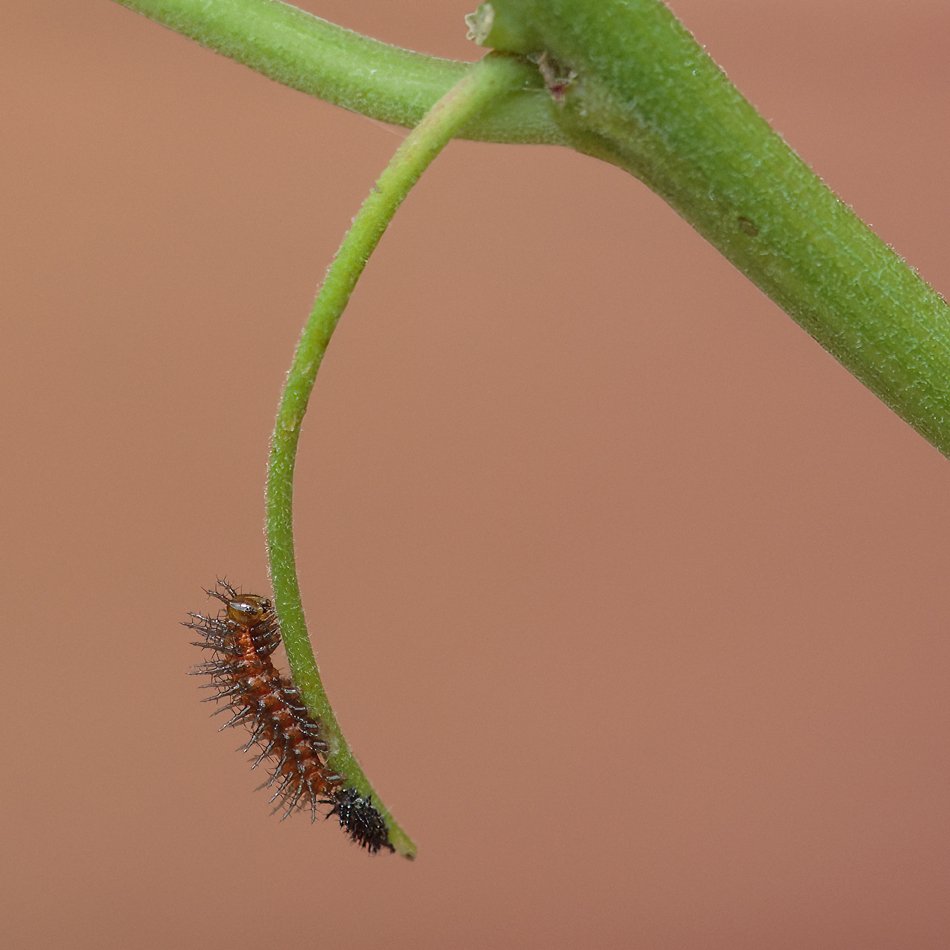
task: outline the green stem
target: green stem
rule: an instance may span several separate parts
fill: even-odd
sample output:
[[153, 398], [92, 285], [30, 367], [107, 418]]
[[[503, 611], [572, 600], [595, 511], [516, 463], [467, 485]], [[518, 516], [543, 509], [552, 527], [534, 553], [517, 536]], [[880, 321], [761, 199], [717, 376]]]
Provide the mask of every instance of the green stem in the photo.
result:
[[[459, 136], [499, 141], [560, 143], [622, 167], [651, 187], [875, 393], [937, 447], [950, 456], [950, 306], [862, 223], [818, 178], [753, 109], [660, 0], [497, 0], [483, 4], [469, 22], [484, 45], [540, 60], [552, 97], [543, 93], [538, 70], [523, 62], [516, 80], [522, 91], [459, 129]], [[399, 50], [347, 31], [274, 0], [116, 0], [288, 85], [372, 117], [410, 126], [459, 78], [465, 65]], [[565, 76], [574, 76], [569, 85], [554, 87]]]
[[300, 429], [315, 380], [330, 338], [366, 263], [404, 197], [437, 154], [464, 124], [480, 111], [518, 90], [522, 65], [510, 57], [496, 54], [471, 67], [454, 87], [439, 100], [404, 141], [359, 210], [328, 271], [300, 339], [279, 405], [269, 460], [266, 497], [268, 554], [276, 606], [293, 678], [311, 712], [323, 724], [330, 746], [329, 765], [344, 777], [345, 784], [365, 796], [372, 795], [390, 830], [390, 840], [398, 852], [411, 857], [416, 848], [379, 800], [345, 741], [322, 684], [306, 628], [295, 564], [293, 529], [293, 476]]
[[558, 120], [572, 147], [623, 167], [649, 185], [855, 375], [941, 451], [950, 456], [950, 306], [843, 204], [763, 120], [660, 0], [495, 0], [481, 7], [481, 40], [488, 46], [525, 55], [544, 54], [548, 75], [575, 75], [563, 94]]
[[[408, 127], [415, 127], [437, 100], [461, 79], [470, 64], [423, 55], [376, 41], [318, 18], [286, 3], [265, 0], [115, 0], [122, 5], [140, 13], [287, 86], [376, 119]], [[520, 95], [507, 97], [500, 106], [473, 118], [459, 129], [458, 137], [490, 141], [557, 144], [565, 140], [553, 117], [555, 110], [535, 71], [525, 63], [513, 83], [524, 87]]]

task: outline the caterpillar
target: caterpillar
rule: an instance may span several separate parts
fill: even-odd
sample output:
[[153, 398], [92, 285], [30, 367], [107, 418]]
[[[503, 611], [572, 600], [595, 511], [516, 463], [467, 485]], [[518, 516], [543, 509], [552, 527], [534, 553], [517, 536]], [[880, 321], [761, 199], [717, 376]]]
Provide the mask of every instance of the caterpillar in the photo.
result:
[[309, 806], [312, 821], [317, 819], [320, 805], [330, 805], [326, 818], [336, 815], [340, 825], [353, 841], [373, 854], [383, 849], [395, 850], [389, 840], [387, 826], [371, 798], [344, 784], [344, 778], [328, 765], [329, 745], [320, 721], [312, 717], [292, 681], [277, 671], [270, 657], [281, 641], [280, 627], [271, 600], [258, 594], [241, 594], [226, 581], [218, 579], [216, 587], [205, 592], [223, 605], [216, 616], [190, 612], [184, 625], [202, 637], [195, 645], [212, 653], [211, 659], [194, 667], [192, 674], [211, 678], [204, 686], [214, 691], [209, 700], [226, 704], [214, 713], [231, 711], [232, 715], [222, 728], [246, 726], [251, 737], [241, 750], [246, 753], [256, 748], [252, 769], [266, 763], [270, 774], [262, 787], [272, 788], [273, 813], [282, 812], [284, 818]]

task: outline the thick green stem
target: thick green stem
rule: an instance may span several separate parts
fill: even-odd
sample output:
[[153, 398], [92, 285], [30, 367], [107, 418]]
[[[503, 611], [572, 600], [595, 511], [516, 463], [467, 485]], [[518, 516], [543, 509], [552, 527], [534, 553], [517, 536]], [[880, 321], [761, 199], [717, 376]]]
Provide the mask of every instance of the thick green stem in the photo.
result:
[[569, 76], [569, 85], [557, 90], [563, 105], [558, 120], [572, 147], [624, 167], [651, 187], [887, 404], [944, 453], [950, 455], [950, 306], [845, 206], [763, 120], [660, 0], [495, 0], [481, 7], [481, 41], [486, 45], [540, 59], [551, 86]]
[[[345, 108], [387, 122], [410, 127], [415, 126], [440, 97], [459, 81], [470, 64], [423, 55], [376, 41], [323, 20], [290, 5], [272, 0], [118, 0], [115, 1], [160, 23], [283, 84]], [[522, 94], [508, 97], [497, 107], [471, 119], [459, 131], [458, 137], [490, 141], [553, 144], [565, 141], [554, 119], [554, 108], [535, 70], [525, 64], [512, 81], [513, 88], [523, 85]]]
[[512, 58], [495, 53], [469, 69], [462, 79], [437, 103], [403, 142], [358, 212], [327, 273], [297, 347], [279, 406], [269, 460], [266, 497], [268, 553], [275, 601], [293, 678], [312, 714], [322, 722], [330, 746], [329, 765], [344, 777], [345, 785], [375, 799], [390, 831], [390, 841], [399, 852], [412, 857], [416, 848], [378, 799], [344, 739], [322, 684], [307, 633], [295, 564], [293, 529], [293, 476], [300, 429], [317, 373], [332, 334], [365, 265], [402, 200], [432, 160], [463, 125], [483, 109], [517, 89], [522, 65]]
[[[651, 187], [886, 403], [945, 454], [950, 452], [950, 306], [862, 223], [814, 174], [753, 109], [660, 0], [495, 0], [482, 4], [470, 23], [483, 44], [531, 58], [540, 69], [523, 62], [515, 80], [522, 91], [459, 129], [459, 136], [490, 140], [565, 144], [624, 168]], [[465, 65], [410, 53], [354, 34], [273, 0], [117, 0], [283, 83], [376, 118], [411, 126], [460, 75]], [[540, 76], [547, 80], [550, 96], [541, 87]]]

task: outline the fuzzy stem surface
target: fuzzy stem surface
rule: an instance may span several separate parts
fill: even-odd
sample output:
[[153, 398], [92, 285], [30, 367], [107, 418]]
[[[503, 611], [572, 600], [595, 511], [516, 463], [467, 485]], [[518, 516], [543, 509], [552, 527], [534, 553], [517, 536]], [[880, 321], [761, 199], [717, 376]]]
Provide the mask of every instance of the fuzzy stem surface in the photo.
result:
[[573, 148], [625, 168], [653, 189], [861, 381], [943, 453], [950, 456], [950, 309], [947, 302], [835, 195], [745, 99], [661, 0], [495, 0], [481, 7], [481, 41], [487, 46], [529, 56], [543, 64], [549, 77], [568, 77], [556, 118]]
[[515, 90], [522, 67], [519, 61], [501, 54], [492, 54], [468, 70], [457, 84], [437, 102], [400, 146], [359, 210], [327, 272], [297, 346], [279, 404], [269, 459], [266, 494], [266, 527], [269, 563], [275, 602], [293, 678], [310, 712], [322, 722], [330, 747], [329, 764], [344, 777], [346, 786], [356, 788], [362, 796], [372, 796], [389, 828], [391, 842], [398, 852], [412, 858], [416, 848], [373, 790], [344, 737], [323, 687], [307, 631], [295, 563], [293, 521], [293, 478], [301, 426], [318, 371], [336, 325], [369, 258], [403, 199], [429, 164], [461, 127], [479, 112]]
[[[407, 127], [414, 127], [443, 94], [462, 78], [470, 64], [429, 56], [380, 42], [324, 20], [278, 0], [118, 0], [114, 1], [292, 88], [369, 117]], [[565, 140], [554, 118], [555, 110], [534, 68], [525, 63], [511, 79], [519, 94], [506, 97], [496, 108], [474, 115], [459, 129], [456, 137], [489, 141], [558, 144]]]

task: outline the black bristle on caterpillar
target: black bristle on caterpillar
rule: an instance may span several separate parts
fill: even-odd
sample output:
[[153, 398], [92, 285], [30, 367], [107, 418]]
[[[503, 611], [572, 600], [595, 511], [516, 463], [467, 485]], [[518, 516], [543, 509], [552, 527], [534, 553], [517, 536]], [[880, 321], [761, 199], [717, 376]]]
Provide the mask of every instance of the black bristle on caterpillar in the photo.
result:
[[203, 637], [195, 646], [212, 651], [213, 658], [195, 667], [192, 674], [211, 677], [206, 687], [215, 691], [210, 700], [226, 702], [216, 713], [230, 711], [233, 715], [223, 728], [245, 724], [251, 735], [243, 751], [257, 749], [252, 768], [268, 762], [270, 775], [262, 787], [273, 788], [274, 813], [283, 812], [282, 818], [309, 806], [312, 821], [318, 817], [318, 805], [331, 805], [327, 818], [336, 814], [340, 825], [353, 841], [373, 854], [384, 848], [393, 851], [385, 822], [371, 799], [344, 785], [342, 777], [331, 769], [326, 761], [329, 748], [320, 722], [311, 716], [294, 684], [275, 669], [270, 657], [281, 641], [280, 629], [271, 601], [261, 595], [241, 594], [224, 580], [218, 580], [216, 588], [205, 592], [222, 603], [221, 611], [214, 617], [192, 612], [184, 625]]
[[372, 803], [371, 798], [361, 797], [355, 789], [347, 788], [342, 790], [331, 800], [325, 800], [326, 804], [333, 805], [326, 818], [330, 818], [335, 813], [338, 817], [340, 825], [345, 829], [353, 841], [373, 852], [379, 849], [379, 841], [384, 840], [386, 845], [393, 849], [388, 843], [388, 831], [380, 813]]

